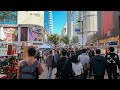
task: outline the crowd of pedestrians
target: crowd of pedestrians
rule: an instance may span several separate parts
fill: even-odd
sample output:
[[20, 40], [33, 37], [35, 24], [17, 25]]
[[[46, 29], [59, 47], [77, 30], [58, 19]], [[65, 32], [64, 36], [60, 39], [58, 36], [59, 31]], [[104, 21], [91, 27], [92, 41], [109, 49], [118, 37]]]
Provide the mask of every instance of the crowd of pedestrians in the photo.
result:
[[[114, 52], [114, 47], [109, 47], [109, 51], [106, 55], [102, 55], [101, 52], [101, 50], [99, 49], [92, 50], [83, 48], [84, 49], [78, 49], [76, 48], [75, 50], [70, 48], [71, 49], [62, 49], [57, 52], [61, 52], [60, 53], [55, 53], [59, 55], [52, 54], [52, 51], [51, 51], [50, 55], [54, 57], [56, 57], [56, 66], [57, 70], [56, 75], [56, 79], [88, 79], [92, 77], [93, 75], [94, 79], [104, 79], [105, 75], [106, 72], [108, 76], [108, 79], [118, 79], [117, 67], [119, 71], [120, 69], [120, 64], [118, 55]], [[48, 69], [48, 79], [51, 79], [52, 71], [54, 67], [52, 67], [52, 63], [54, 62], [55, 58], [51, 58], [47, 57], [48, 66], [48, 68], [50, 63], [51, 69]], [[54, 49], [53, 51], [54, 53]], [[56, 52], [56, 49], [55, 51]]]
[[117, 69], [120, 69], [120, 64], [118, 55], [114, 52], [114, 47], [109, 47], [109, 52], [105, 55], [101, 55], [101, 50], [99, 49], [92, 50], [84, 48], [80, 49], [76, 48], [77, 49], [71, 48], [65, 48], [59, 49], [45, 50], [41, 52], [38, 51], [40, 50], [34, 50], [36, 49], [32, 47], [28, 49], [28, 59], [26, 60], [20, 60], [18, 64], [17, 77], [15, 78], [20, 79], [39, 79], [39, 75], [41, 75], [44, 71], [42, 66], [41, 63], [43, 61], [46, 66], [48, 71], [47, 74], [47, 78], [45, 79], [51, 79], [53, 71], [54, 68], [58, 69], [57, 70], [55, 74], [55, 79], [89, 79], [92, 77], [94, 77], [94, 79], [104, 79], [105, 75], [105, 74], [107, 71], [108, 79], [118, 79], [118, 76]]

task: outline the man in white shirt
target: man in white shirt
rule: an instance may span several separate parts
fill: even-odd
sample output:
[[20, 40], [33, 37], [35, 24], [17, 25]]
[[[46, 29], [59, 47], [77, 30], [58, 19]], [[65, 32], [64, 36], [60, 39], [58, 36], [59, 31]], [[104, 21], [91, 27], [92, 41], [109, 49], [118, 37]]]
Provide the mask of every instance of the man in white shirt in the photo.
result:
[[84, 74], [85, 80], [88, 74], [88, 72], [89, 66], [90, 58], [86, 53], [86, 49], [82, 49], [82, 54], [78, 56], [78, 61], [82, 64], [84, 72]]

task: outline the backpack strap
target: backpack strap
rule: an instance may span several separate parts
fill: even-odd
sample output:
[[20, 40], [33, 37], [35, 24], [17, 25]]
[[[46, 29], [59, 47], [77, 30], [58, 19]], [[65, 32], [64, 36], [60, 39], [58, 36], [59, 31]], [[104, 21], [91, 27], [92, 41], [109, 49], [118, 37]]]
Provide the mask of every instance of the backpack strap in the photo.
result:
[[32, 66], [36, 66], [38, 63], [37, 59], [33, 64]]
[[22, 62], [24, 66], [28, 66], [28, 65], [27, 61], [24, 61]]
[[[36, 71], [35, 67], [36, 69], [37, 64], [38, 66], [38, 61], [36, 60], [31, 67], [31, 71], [33, 72], [34, 71], [35, 72]], [[35, 69], [35, 71], [33, 70]]]

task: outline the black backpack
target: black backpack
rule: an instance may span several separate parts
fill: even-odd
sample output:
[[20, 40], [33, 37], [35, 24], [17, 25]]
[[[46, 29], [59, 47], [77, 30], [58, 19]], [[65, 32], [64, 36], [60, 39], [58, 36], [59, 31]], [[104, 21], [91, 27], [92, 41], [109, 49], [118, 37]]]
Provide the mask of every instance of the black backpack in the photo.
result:
[[57, 66], [57, 62], [55, 61], [55, 57], [53, 55], [53, 63], [52, 68], [58, 67]]

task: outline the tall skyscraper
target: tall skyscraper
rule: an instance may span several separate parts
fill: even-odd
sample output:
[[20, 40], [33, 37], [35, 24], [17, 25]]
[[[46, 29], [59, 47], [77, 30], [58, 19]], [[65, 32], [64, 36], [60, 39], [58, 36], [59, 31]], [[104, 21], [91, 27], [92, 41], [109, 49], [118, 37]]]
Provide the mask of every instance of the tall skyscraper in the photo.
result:
[[67, 11], [67, 34], [69, 37], [70, 39], [71, 35], [71, 11]]
[[53, 32], [53, 20], [52, 11], [45, 11], [44, 14], [44, 26], [46, 29], [48, 34], [52, 34]]
[[49, 29], [51, 35], [53, 32], [53, 20], [52, 11], [49, 11]]
[[49, 11], [44, 11], [44, 28], [45, 28], [47, 33], [50, 34], [49, 27]]
[[[79, 40], [80, 38], [80, 44], [82, 44], [82, 40], [83, 40], [83, 44], [84, 46], [87, 42], [88, 38], [90, 38], [90, 36], [92, 36], [96, 31], [97, 33], [97, 11], [75, 11], [75, 27], [76, 29], [80, 29]], [[82, 26], [82, 21], [83, 23], [83, 27]], [[82, 34], [83, 34], [83, 38], [82, 39]], [[83, 31], [82, 33], [82, 28], [83, 30]], [[78, 22], [79, 21], [81, 22]]]

